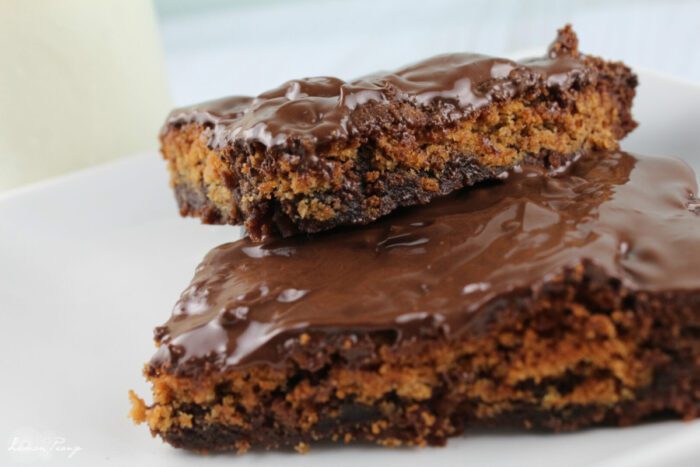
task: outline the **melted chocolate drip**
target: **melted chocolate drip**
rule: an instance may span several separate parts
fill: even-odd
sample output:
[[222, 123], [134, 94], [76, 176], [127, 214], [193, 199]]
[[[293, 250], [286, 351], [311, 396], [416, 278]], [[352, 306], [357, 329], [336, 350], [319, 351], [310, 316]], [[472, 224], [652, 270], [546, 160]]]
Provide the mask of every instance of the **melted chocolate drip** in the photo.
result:
[[693, 172], [683, 163], [674, 159], [635, 157], [622, 152], [587, 154], [562, 174], [551, 176], [532, 166], [512, 172], [505, 181], [483, 185], [436, 201], [429, 205], [400, 211], [371, 225], [313, 236], [279, 239], [257, 244], [245, 239], [213, 249], [198, 268], [194, 279], [177, 304], [170, 320], [159, 331], [160, 347], [151, 364], [175, 366], [207, 357], [230, 369], [254, 363], [281, 364], [285, 359], [278, 340], [307, 332], [393, 330], [404, 339], [433, 327], [449, 339], [470, 334], [485, 319], [476, 319], [488, 303], [516, 290], [534, 289], [562, 270], [590, 260], [629, 289], [651, 291], [698, 289], [700, 282], [697, 254], [700, 249], [700, 218], [695, 212], [697, 186]]

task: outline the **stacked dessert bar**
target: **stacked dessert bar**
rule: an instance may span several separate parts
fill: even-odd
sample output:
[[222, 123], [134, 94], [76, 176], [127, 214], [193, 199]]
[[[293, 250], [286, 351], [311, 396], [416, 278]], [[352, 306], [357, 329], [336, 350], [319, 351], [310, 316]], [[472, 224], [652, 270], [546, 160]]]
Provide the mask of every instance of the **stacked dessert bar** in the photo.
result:
[[157, 350], [144, 371], [154, 390], [150, 405], [131, 392], [133, 418], [173, 445], [202, 452], [294, 447], [301, 452], [317, 441], [370, 441], [385, 445], [439, 445], [470, 427], [570, 430], [600, 424], [625, 425], [661, 415], [689, 419], [700, 415], [700, 212], [695, 175], [682, 161], [631, 155], [618, 150], [618, 141], [636, 126], [630, 112], [637, 80], [627, 66], [579, 53], [574, 32], [566, 26], [543, 58], [517, 62], [471, 54], [442, 55], [391, 73], [346, 82], [328, 77], [294, 80], [254, 98], [234, 97], [173, 111], [160, 137], [181, 213], [212, 223], [245, 224], [249, 237], [217, 247], [205, 257], [165, 325], [155, 329]]

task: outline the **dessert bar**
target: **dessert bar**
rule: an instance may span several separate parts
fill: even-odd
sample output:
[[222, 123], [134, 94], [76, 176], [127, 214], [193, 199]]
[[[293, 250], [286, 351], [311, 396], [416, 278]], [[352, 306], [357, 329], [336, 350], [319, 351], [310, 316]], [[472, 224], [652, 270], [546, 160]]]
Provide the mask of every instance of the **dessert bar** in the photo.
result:
[[156, 330], [157, 351], [144, 372], [153, 386], [153, 401], [148, 404], [132, 393], [132, 418], [173, 445], [202, 452], [292, 447], [302, 451], [317, 441], [367, 441], [387, 445], [439, 445], [468, 428], [514, 428], [565, 431], [595, 425], [624, 425], [659, 416], [689, 419], [700, 415], [700, 226], [695, 175], [687, 165], [674, 159], [642, 157], [614, 151], [587, 153], [556, 176], [535, 165], [517, 168], [504, 177], [411, 209], [401, 209], [369, 225], [258, 243], [245, 239], [213, 249], [202, 262], [166, 324]]
[[275, 234], [290, 235], [299, 232], [320, 232], [337, 226], [367, 224], [401, 206], [424, 204], [431, 199], [484, 180], [496, 178], [523, 160], [555, 169], [588, 149], [616, 150], [619, 140], [636, 126], [630, 112], [638, 78], [624, 65], [580, 53], [574, 31], [566, 26], [543, 58], [516, 61], [468, 53], [441, 55], [389, 73], [381, 73], [346, 82], [333, 77], [294, 79], [256, 97], [230, 97], [172, 111], [161, 133], [161, 149], [168, 166], [181, 214], [200, 217], [205, 223], [244, 224], [254, 241]]

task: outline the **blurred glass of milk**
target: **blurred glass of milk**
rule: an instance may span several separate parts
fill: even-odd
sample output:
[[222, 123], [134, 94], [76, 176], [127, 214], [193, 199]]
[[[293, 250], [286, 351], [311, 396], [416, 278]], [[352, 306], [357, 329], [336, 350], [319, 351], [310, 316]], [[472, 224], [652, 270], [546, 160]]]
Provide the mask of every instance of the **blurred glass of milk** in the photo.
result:
[[0, 0], [0, 190], [63, 173], [156, 146], [158, 130], [170, 106], [162, 51], [152, 4], [146, 0]]

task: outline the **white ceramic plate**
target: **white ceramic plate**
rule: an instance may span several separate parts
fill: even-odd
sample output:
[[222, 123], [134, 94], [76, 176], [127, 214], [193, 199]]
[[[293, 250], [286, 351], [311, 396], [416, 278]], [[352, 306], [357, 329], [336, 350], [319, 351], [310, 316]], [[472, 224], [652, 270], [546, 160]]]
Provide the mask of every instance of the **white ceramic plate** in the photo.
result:
[[[145, 154], [0, 196], [0, 436], [5, 444], [0, 450], [0, 465], [37, 461], [76, 466], [123, 465], [261, 465], [318, 466], [432, 465], [645, 466], [696, 466], [700, 455], [700, 423], [667, 422], [622, 429], [594, 429], [572, 434], [552, 435], [518, 433], [473, 435], [452, 439], [446, 448], [388, 450], [364, 447], [316, 448], [306, 456], [284, 453], [257, 453], [239, 457], [224, 455], [202, 457], [172, 448], [151, 437], [144, 426], [134, 427], [128, 419], [128, 388], [146, 396], [150, 393], [139, 371], [153, 352], [152, 328], [166, 321], [173, 303], [188, 283], [196, 265], [210, 248], [240, 236], [239, 230], [228, 227], [203, 226], [193, 219], [180, 219], [167, 184], [165, 166], [156, 154]], [[700, 171], [700, 87], [641, 72], [641, 87], [634, 111], [641, 127], [623, 144], [625, 148], [641, 153], [681, 156]]]

